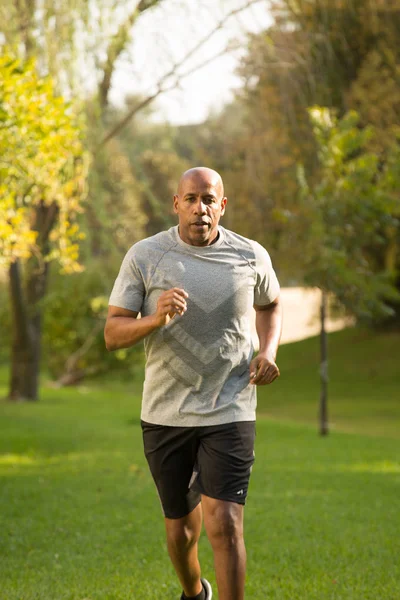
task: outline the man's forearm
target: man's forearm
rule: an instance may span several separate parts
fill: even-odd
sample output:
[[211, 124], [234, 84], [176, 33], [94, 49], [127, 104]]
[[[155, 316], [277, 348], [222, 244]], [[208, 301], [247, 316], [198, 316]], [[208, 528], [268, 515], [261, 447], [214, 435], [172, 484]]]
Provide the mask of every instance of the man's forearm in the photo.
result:
[[112, 351], [119, 349], [131, 347], [143, 339], [161, 326], [158, 318], [154, 315], [150, 315], [139, 319], [136, 318], [120, 316], [116, 316], [108, 319], [105, 327], [104, 334], [106, 346], [107, 350]]
[[256, 329], [259, 340], [259, 354], [270, 356], [273, 360], [275, 360], [280, 340], [282, 328], [282, 307], [279, 301], [270, 305], [262, 310], [256, 310]]

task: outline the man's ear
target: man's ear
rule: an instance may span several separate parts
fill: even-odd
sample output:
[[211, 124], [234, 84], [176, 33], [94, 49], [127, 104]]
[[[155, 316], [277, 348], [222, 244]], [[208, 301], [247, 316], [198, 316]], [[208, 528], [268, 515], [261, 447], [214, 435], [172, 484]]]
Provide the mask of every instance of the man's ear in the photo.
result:
[[178, 207], [177, 209], [178, 201], [178, 195], [174, 195], [173, 200], [173, 207], [174, 213], [178, 214]]
[[224, 215], [225, 211], [225, 208], [228, 200], [227, 197], [224, 197], [221, 201], [221, 216]]

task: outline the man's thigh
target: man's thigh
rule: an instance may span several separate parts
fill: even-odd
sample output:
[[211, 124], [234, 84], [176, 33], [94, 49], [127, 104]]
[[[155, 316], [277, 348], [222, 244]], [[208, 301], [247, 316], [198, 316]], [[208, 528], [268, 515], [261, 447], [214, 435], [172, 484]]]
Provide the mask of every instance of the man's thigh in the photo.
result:
[[199, 428], [200, 432], [199, 437], [200, 442], [197, 454], [197, 462], [196, 469], [198, 473], [192, 487], [196, 491], [212, 498], [244, 504], [246, 500], [251, 470], [254, 462], [255, 421], [240, 422]]
[[196, 428], [167, 426], [150, 424], [142, 421], [143, 442], [145, 455], [152, 475], [155, 482], [165, 517], [175, 519], [183, 517], [191, 512], [199, 503], [201, 498], [200, 493], [190, 488], [197, 457], [198, 444]]

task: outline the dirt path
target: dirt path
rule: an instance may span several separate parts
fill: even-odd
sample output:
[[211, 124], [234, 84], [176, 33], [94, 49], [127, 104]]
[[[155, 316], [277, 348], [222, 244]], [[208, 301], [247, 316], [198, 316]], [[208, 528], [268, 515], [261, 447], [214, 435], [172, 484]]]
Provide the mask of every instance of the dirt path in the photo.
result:
[[[284, 314], [283, 325], [283, 329], [281, 341], [282, 344], [300, 340], [309, 337], [317, 335], [320, 329], [319, 318], [320, 298], [321, 294], [319, 288], [298, 288], [281, 288], [281, 295]], [[352, 325], [352, 320], [348, 318], [332, 319], [327, 319], [327, 331], [336, 331]], [[258, 342], [254, 325], [254, 342]]]

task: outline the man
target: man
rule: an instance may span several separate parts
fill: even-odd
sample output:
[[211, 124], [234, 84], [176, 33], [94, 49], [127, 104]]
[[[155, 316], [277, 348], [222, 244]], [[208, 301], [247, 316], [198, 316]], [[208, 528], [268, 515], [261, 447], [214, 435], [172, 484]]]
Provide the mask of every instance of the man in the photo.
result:
[[[269, 384], [280, 375], [275, 360], [281, 332], [281, 309], [279, 301], [279, 285], [268, 254], [259, 244], [225, 229], [218, 224], [227, 204], [221, 177], [211, 169], [200, 167], [187, 170], [181, 178], [174, 200], [174, 211], [178, 216], [178, 226], [134, 244], [125, 257], [111, 295], [105, 333], [107, 350], [130, 347], [144, 338], [147, 361], [141, 414], [145, 454], [159, 494], [164, 514], [169, 555], [183, 588], [181, 599], [211, 600], [212, 592], [209, 582], [201, 577], [197, 546], [203, 520], [213, 550], [219, 600], [243, 600], [246, 560], [243, 532], [243, 512], [254, 454], [256, 393], [255, 386]], [[256, 310], [256, 327], [260, 344], [259, 354], [253, 359], [248, 311], [253, 304]]]

